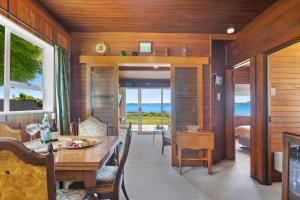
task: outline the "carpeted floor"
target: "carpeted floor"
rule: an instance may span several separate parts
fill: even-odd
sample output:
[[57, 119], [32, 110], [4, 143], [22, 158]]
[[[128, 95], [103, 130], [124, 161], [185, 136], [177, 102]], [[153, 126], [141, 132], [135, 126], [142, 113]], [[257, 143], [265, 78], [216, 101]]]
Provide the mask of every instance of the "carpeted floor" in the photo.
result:
[[[183, 168], [183, 175], [179, 175], [177, 168], [170, 167], [170, 147], [166, 147], [164, 155], [161, 154], [161, 136], [157, 136], [154, 145], [152, 145], [152, 135], [140, 135], [134, 134], [130, 151], [125, 170], [125, 179], [128, 195], [131, 200], [280, 200], [280, 183], [273, 184], [272, 186], [264, 186], [260, 185], [251, 179], [249, 175], [249, 171], [238, 162], [228, 161], [223, 161], [213, 166], [214, 171], [214, 175], [207, 175], [207, 168]], [[121, 193], [121, 200], [125, 199]]]

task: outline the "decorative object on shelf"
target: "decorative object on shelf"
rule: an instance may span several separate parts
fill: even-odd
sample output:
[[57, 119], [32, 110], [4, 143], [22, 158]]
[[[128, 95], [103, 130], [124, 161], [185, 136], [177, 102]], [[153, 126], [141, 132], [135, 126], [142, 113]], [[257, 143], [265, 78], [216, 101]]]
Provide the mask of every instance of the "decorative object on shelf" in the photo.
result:
[[132, 56], [139, 56], [139, 52], [135, 51], [133, 51], [132, 54]]
[[198, 131], [199, 127], [198, 125], [189, 125], [187, 126], [188, 132], [194, 132]]
[[182, 53], [181, 51], [182, 55], [182, 56], [186, 57], [188, 52], [188, 48], [185, 46], [182, 47]]
[[164, 56], [169, 56], [169, 48], [164, 48]]
[[215, 80], [215, 85], [218, 86], [222, 86], [222, 76], [215, 73], [214, 72]]
[[126, 52], [123, 50], [122, 50], [119, 52], [119, 56], [126, 56]]
[[152, 42], [139, 42], [139, 53], [142, 54], [152, 54]]
[[107, 55], [109, 52], [109, 48], [110, 50], [108, 43], [104, 41], [100, 41], [102, 42], [98, 42], [95, 47], [95, 50], [96, 54], [101, 55]]

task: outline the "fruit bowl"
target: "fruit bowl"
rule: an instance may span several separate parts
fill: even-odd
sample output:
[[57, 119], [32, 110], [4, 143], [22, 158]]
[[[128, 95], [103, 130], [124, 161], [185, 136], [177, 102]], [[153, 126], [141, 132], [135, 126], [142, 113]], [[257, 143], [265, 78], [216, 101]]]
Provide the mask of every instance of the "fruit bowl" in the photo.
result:
[[78, 140], [65, 141], [62, 146], [63, 148], [70, 149], [77, 149], [90, 147], [95, 145], [101, 142], [97, 139], [76, 139]]

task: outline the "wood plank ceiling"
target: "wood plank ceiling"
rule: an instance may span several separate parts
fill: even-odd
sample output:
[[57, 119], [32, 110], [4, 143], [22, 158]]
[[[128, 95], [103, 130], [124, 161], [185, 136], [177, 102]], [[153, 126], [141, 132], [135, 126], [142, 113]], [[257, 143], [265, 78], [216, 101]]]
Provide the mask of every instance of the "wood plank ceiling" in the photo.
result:
[[66, 1], [56, 0], [38, 0], [43, 5], [59, 19], [70, 31], [89, 32], [97, 31], [106, 32], [155, 32], [200, 33], [225, 33], [227, 26], [234, 26], [237, 31], [241, 30], [243, 27], [269, 6], [273, 4], [276, 0], [70, 0]]

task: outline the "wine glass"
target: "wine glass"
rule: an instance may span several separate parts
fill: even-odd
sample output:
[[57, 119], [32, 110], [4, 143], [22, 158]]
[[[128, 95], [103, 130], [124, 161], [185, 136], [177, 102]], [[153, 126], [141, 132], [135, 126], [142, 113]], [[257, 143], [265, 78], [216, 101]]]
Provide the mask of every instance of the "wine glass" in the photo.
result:
[[26, 132], [30, 135], [30, 139], [31, 147], [33, 146], [33, 141], [35, 138], [35, 136], [39, 130], [39, 124], [30, 124], [26, 126]]

